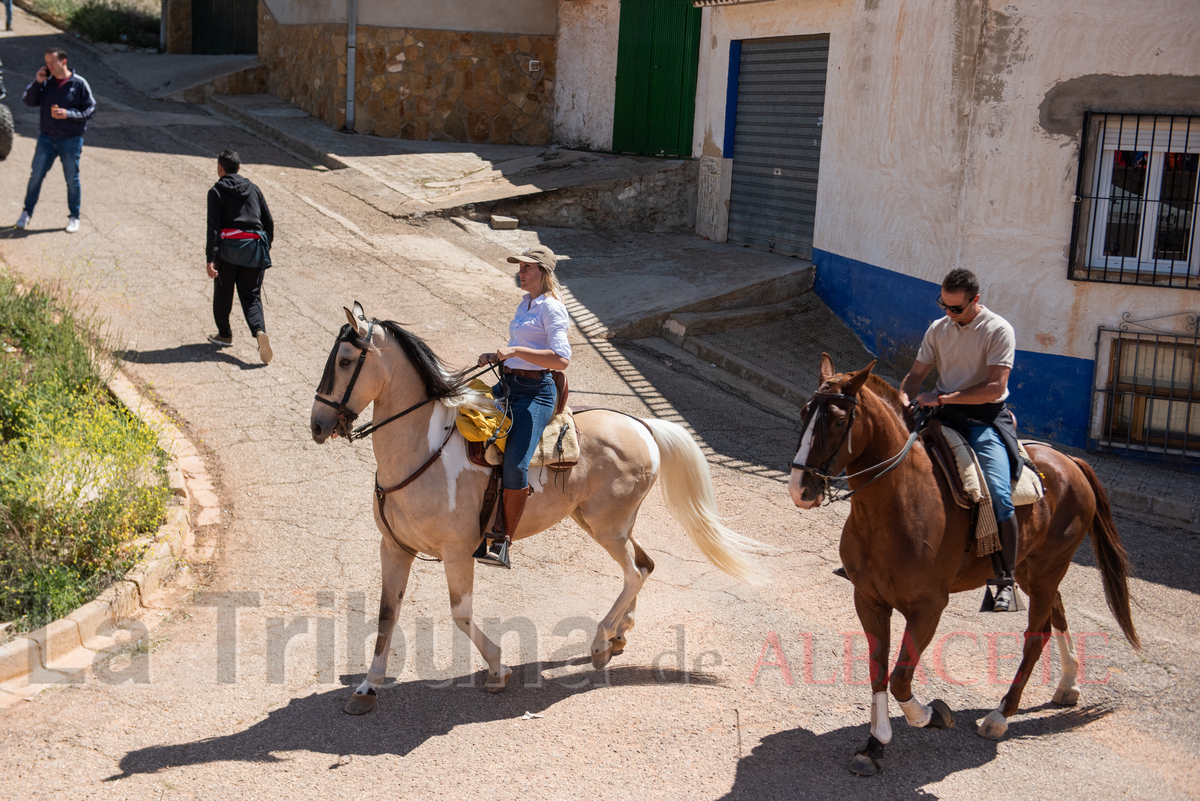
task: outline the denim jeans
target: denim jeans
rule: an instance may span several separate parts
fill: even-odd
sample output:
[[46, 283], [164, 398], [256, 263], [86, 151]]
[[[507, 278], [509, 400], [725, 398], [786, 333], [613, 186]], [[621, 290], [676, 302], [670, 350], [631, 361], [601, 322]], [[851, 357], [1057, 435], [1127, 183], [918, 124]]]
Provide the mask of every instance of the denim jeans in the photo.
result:
[[[511, 412], [512, 423], [505, 445], [502, 486], [506, 489], [522, 489], [528, 486], [528, 468], [546, 426], [552, 418], [557, 401], [557, 390], [551, 375], [547, 374], [538, 379], [509, 374], [502, 377], [509, 390], [508, 407]], [[498, 385], [493, 389], [497, 397], [502, 397], [502, 388]]]
[[39, 132], [32, 164], [32, 168], [24, 203], [24, 211], [32, 216], [39, 197], [43, 181], [57, 158], [61, 160], [67, 187], [69, 217], [80, 217], [81, 191], [79, 177], [79, 166], [83, 143], [83, 136], [58, 138]]
[[1010, 463], [1007, 450], [995, 429], [990, 426], [981, 424], [968, 425], [967, 441], [976, 454], [991, 496], [997, 522], [1002, 523], [1012, 517], [1014, 510], [1012, 498]]
[[12, 9], [13, 5], [12, 0], [5, 0], [5, 7], [6, 15], [5, 13], [6, 28], [11, 29], [13, 13]]

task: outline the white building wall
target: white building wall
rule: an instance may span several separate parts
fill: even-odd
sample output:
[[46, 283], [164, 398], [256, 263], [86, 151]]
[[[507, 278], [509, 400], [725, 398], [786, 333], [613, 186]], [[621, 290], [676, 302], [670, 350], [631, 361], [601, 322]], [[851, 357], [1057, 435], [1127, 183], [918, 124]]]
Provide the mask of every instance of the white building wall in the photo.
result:
[[[936, 284], [956, 265], [976, 271], [1017, 328], [1018, 349], [1092, 360], [1097, 325], [1118, 325], [1122, 311], [1146, 317], [1188, 310], [1200, 300], [1192, 291], [1075, 282], [1066, 278], [1082, 119], [1067, 132], [1051, 132], [1040, 123], [1043, 101], [1058, 83], [1082, 76], [1200, 76], [1200, 4], [1192, 0], [1145, 0], [1132, 15], [1125, 0], [1094, 0], [1082, 6], [1065, 6], [1057, 0], [1013, 0], [987, 13], [981, 0], [777, 0], [710, 8], [701, 45], [694, 156], [719, 159], [724, 149], [728, 65], [730, 40], [829, 34], [830, 43], [815, 241], [817, 249]], [[1123, 111], [1129, 102], [1153, 102], [1154, 90], [1114, 98], [1108, 110]]]
[[560, 2], [559, 10], [557, 81], [555, 92], [555, 141], [566, 146], [598, 150], [611, 150], [615, 99], [620, 0], [575, 0]]

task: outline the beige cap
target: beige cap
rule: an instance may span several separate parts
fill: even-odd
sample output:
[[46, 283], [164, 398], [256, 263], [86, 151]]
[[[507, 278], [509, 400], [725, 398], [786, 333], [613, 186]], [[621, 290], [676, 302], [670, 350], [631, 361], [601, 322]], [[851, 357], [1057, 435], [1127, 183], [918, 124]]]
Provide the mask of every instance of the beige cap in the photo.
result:
[[519, 263], [524, 262], [537, 264], [551, 271], [555, 270], [557, 261], [556, 256], [550, 248], [542, 245], [532, 247], [528, 248], [518, 256], [509, 256], [506, 260], [510, 263]]

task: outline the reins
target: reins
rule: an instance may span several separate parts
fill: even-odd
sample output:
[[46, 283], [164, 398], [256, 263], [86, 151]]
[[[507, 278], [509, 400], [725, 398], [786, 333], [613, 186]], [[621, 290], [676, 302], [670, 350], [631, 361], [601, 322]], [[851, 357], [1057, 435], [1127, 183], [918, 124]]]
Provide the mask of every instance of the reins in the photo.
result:
[[[840, 400], [850, 403], [849, 420], [841, 440], [823, 465], [818, 468], [802, 465], [794, 461], [790, 464], [792, 469], [797, 469], [822, 481], [827, 504], [850, 499], [853, 495], [889, 473], [900, 465], [911, 450], [926, 420], [927, 412], [919, 408], [914, 426], [905, 444], [898, 453], [879, 463], [852, 474], [840, 477], [828, 473], [829, 467], [848, 439], [856, 416], [858, 399], [854, 396], [845, 395], [840, 393], [816, 393], [809, 402], [809, 406], [817, 401]], [[839, 490], [832, 486], [835, 481], [843, 481], [848, 482], [880, 468], [884, 469], [860, 486], [850, 490]], [[812, 412], [801, 434], [802, 439], [809, 426], [814, 425], [819, 413], [823, 413], [824, 409], [823, 404], [816, 412]]]

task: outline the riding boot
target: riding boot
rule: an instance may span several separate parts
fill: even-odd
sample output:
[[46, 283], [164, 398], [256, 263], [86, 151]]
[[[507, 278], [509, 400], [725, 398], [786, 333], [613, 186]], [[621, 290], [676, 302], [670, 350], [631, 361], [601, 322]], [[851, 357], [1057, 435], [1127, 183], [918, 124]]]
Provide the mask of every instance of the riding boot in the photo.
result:
[[1019, 536], [1019, 528], [1015, 514], [999, 525], [999, 535], [1001, 546], [998, 556], [999, 578], [997, 582], [997, 592], [991, 611], [998, 612], [1016, 611], [1014, 572], [1017, 561], [1017, 552]]
[[510, 543], [520, 521], [531, 489], [527, 487], [515, 490], [504, 488], [501, 500], [501, 507], [497, 512], [495, 524], [492, 531], [486, 536], [493, 541], [485, 554], [478, 560], [482, 563], [510, 569], [508, 552]]

